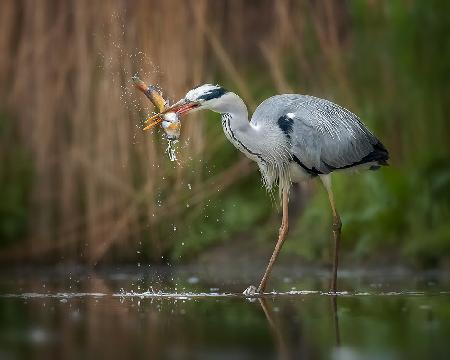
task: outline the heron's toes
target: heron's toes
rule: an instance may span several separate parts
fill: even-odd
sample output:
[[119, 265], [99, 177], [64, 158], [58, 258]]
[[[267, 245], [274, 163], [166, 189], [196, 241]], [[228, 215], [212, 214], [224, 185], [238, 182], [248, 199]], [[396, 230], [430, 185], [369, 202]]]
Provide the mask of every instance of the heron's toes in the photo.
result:
[[244, 290], [243, 295], [246, 296], [254, 296], [259, 293], [258, 292], [256, 287], [252, 285], [251, 285], [246, 289]]

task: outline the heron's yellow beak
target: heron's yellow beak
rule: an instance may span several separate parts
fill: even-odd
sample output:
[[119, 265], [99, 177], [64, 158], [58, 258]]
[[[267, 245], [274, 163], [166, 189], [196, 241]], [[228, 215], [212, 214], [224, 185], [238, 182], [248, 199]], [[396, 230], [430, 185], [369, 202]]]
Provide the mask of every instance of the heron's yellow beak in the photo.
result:
[[145, 124], [149, 122], [150, 122], [150, 124], [146, 126], [143, 130], [145, 131], [150, 129], [156, 125], [162, 122], [162, 118], [161, 115], [165, 114], [162, 112], [163, 113], [159, 113], [149, 118], [144, 122]]
[[197, 102], [188, 101], [183, 99], [173, 105], [167, 108], [159, 113], [154, 115], [149, 118], [144, 122], [145, 124], [150, 123], [142, 130], [146, 131], [152, 128], [163, 121], [163, 115], [170, 112], [174, 112], [179, 115], [182, 115], [199, 106]]

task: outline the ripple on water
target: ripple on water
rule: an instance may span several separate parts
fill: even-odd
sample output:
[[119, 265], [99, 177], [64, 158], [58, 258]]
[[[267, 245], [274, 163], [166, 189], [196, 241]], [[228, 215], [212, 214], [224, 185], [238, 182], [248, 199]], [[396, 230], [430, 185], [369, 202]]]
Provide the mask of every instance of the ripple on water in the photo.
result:
[[213, 292], [173, 292], [153, 291], [137, 292], [133, 291], [127, 292], [123, 291], [115, 293], [85, 292], [68, 292], [46, 293], [39, 293], [33, 292], [0, 294], [0, 298], [40, 299], [52, 298], [59, 299], [86, 298], [118, 297], [123, 298], [142, 298], [178, 299], [185, 300], [195, 298], [243, 298], [266, 297], [274, 298], [279, 297], [327, 296], [350, 297], [376, 297], [381, 296], [385, 297], [392, 296], [450, 296], [450, 291], [427, 292], [419, 291], [400, 291], [378, 292], [355, 292], [343, 291], [335, 293], [315, 290], [292, 290], [287, 292], [268, 292], [261, 295], [258, 294], [247, 296], [241, 293]]

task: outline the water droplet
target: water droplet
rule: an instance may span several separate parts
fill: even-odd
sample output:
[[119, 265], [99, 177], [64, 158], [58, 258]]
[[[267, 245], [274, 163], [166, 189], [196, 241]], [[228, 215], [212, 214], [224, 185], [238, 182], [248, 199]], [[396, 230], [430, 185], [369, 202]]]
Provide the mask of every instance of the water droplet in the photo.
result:
[[199, 282], [199, 278], [195, 276], [192, 276], [187, 279], [187, 280], [189, 284], [195, 284]]

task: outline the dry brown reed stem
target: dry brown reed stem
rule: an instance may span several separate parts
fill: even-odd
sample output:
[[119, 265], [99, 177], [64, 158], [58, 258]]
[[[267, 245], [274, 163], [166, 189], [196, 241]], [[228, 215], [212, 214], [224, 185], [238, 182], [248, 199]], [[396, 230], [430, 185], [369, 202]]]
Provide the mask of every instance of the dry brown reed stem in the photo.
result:
[[278, 92], [283, 93], [291, 93], [295, 92], [292, 89], [283, 73], [283, 67], [281, 63], [281, 60], [277, 52], [273, 52], [271, 48], [265, 42], [260, 44], [261, 51], [268, 64], [275, 86]]
[[231, 79], [236, 85], [240, 93], [251, 109], [255, 108], [256, 104], [254, 99], [245, 80], [239, 72], [227, 51], [215, 33], [213, 28], [207, 25], [206, 22], [200, 20], [197, 12], [195, 12], [195, 18], [199, 25], [199, 30], [202, 31], [210, 44], [214, 53], [216, 57], [217, 62], [221, 65], [223, 70]]
[[334, 0], [324, 1], [316, 4], [317, 10], [313, 16], [313, 22], [318, 41], [325, 56], [324, 57], [328, 67], [331, 71], [336, 83], [340, 87], [339, 92], [341, 97], [352, 101], [351, 90], [344, 61], [344, 48], [341, 44], [338, 35], [339, 31], [337, 21], [336, 23], [337, 13], [337, 6]]
[[[125, 2], [120, 0], [59, 2], [54, 0], [28, 1], [5, 0], [0, 2], [0, 20], [2, 24], [0, 35], [0, 106], [8, 111], [18, 131], [17, 141], [25, 146], [32, 156], [33, 180], [28, 238], [4, 254], [39, 259], [51, 254], [55, 260], [61, 258], [97, 262], [114, 249], [119, 253], [131, 253], [145, 234], [149, 238], [153, 258], [157, 259], [172, 245], [165, 240], [166, 222], [182, 222], [185, 208], [180, 206], [187, 196], [192, 196], [190, 203], [199, 206], [217, 192], [203, 191], [212, 179], [202, 172], [203, 161], [215, 162], [214, 155], [225, 143], [225, 137], [213, 140], [199, 114], [184, 122], [182, 135], [183, 152], [179, 154], [180, 166], [174, 167], [163, 153], [166, 146], [158, 134], [142, 133], [140, 123], [152, 110], [146, 99], [134, 91], [129, 78], [136, 73], [150, 83], [157, 83], [174, 101], [197, 83], [213, 81], [219, 72], [253, 109], [257, 102], [245, 71], [249, 64], [261, 67], [261, 77], [273, 77], [273, 87], [280, 92], [326, 86], [334, 80], [348, 88], [343, 45], [338, 36], [337, 3], [319, 2], [315, 7], [304, 1], [264, 2], [254, 17], [254, 3], [237, 0], [227, 3], [202, 0], [181, 2], [174, 0]], [[239, 162], [222, 170], [214, 179], [216, 188], [227, 188], [257, 168], [242, 156]], [[309, 59], [304, 42], [304, 26], [312, 19], [320, 48], [316, 61]], [[284, 74], [284, 59], [290, 55], [299, 66], [300, 85]], [[186, 195], [182, 185], [193, 183], [193, 193]], [[268, 65], [259, 60], [261, 53]]]

